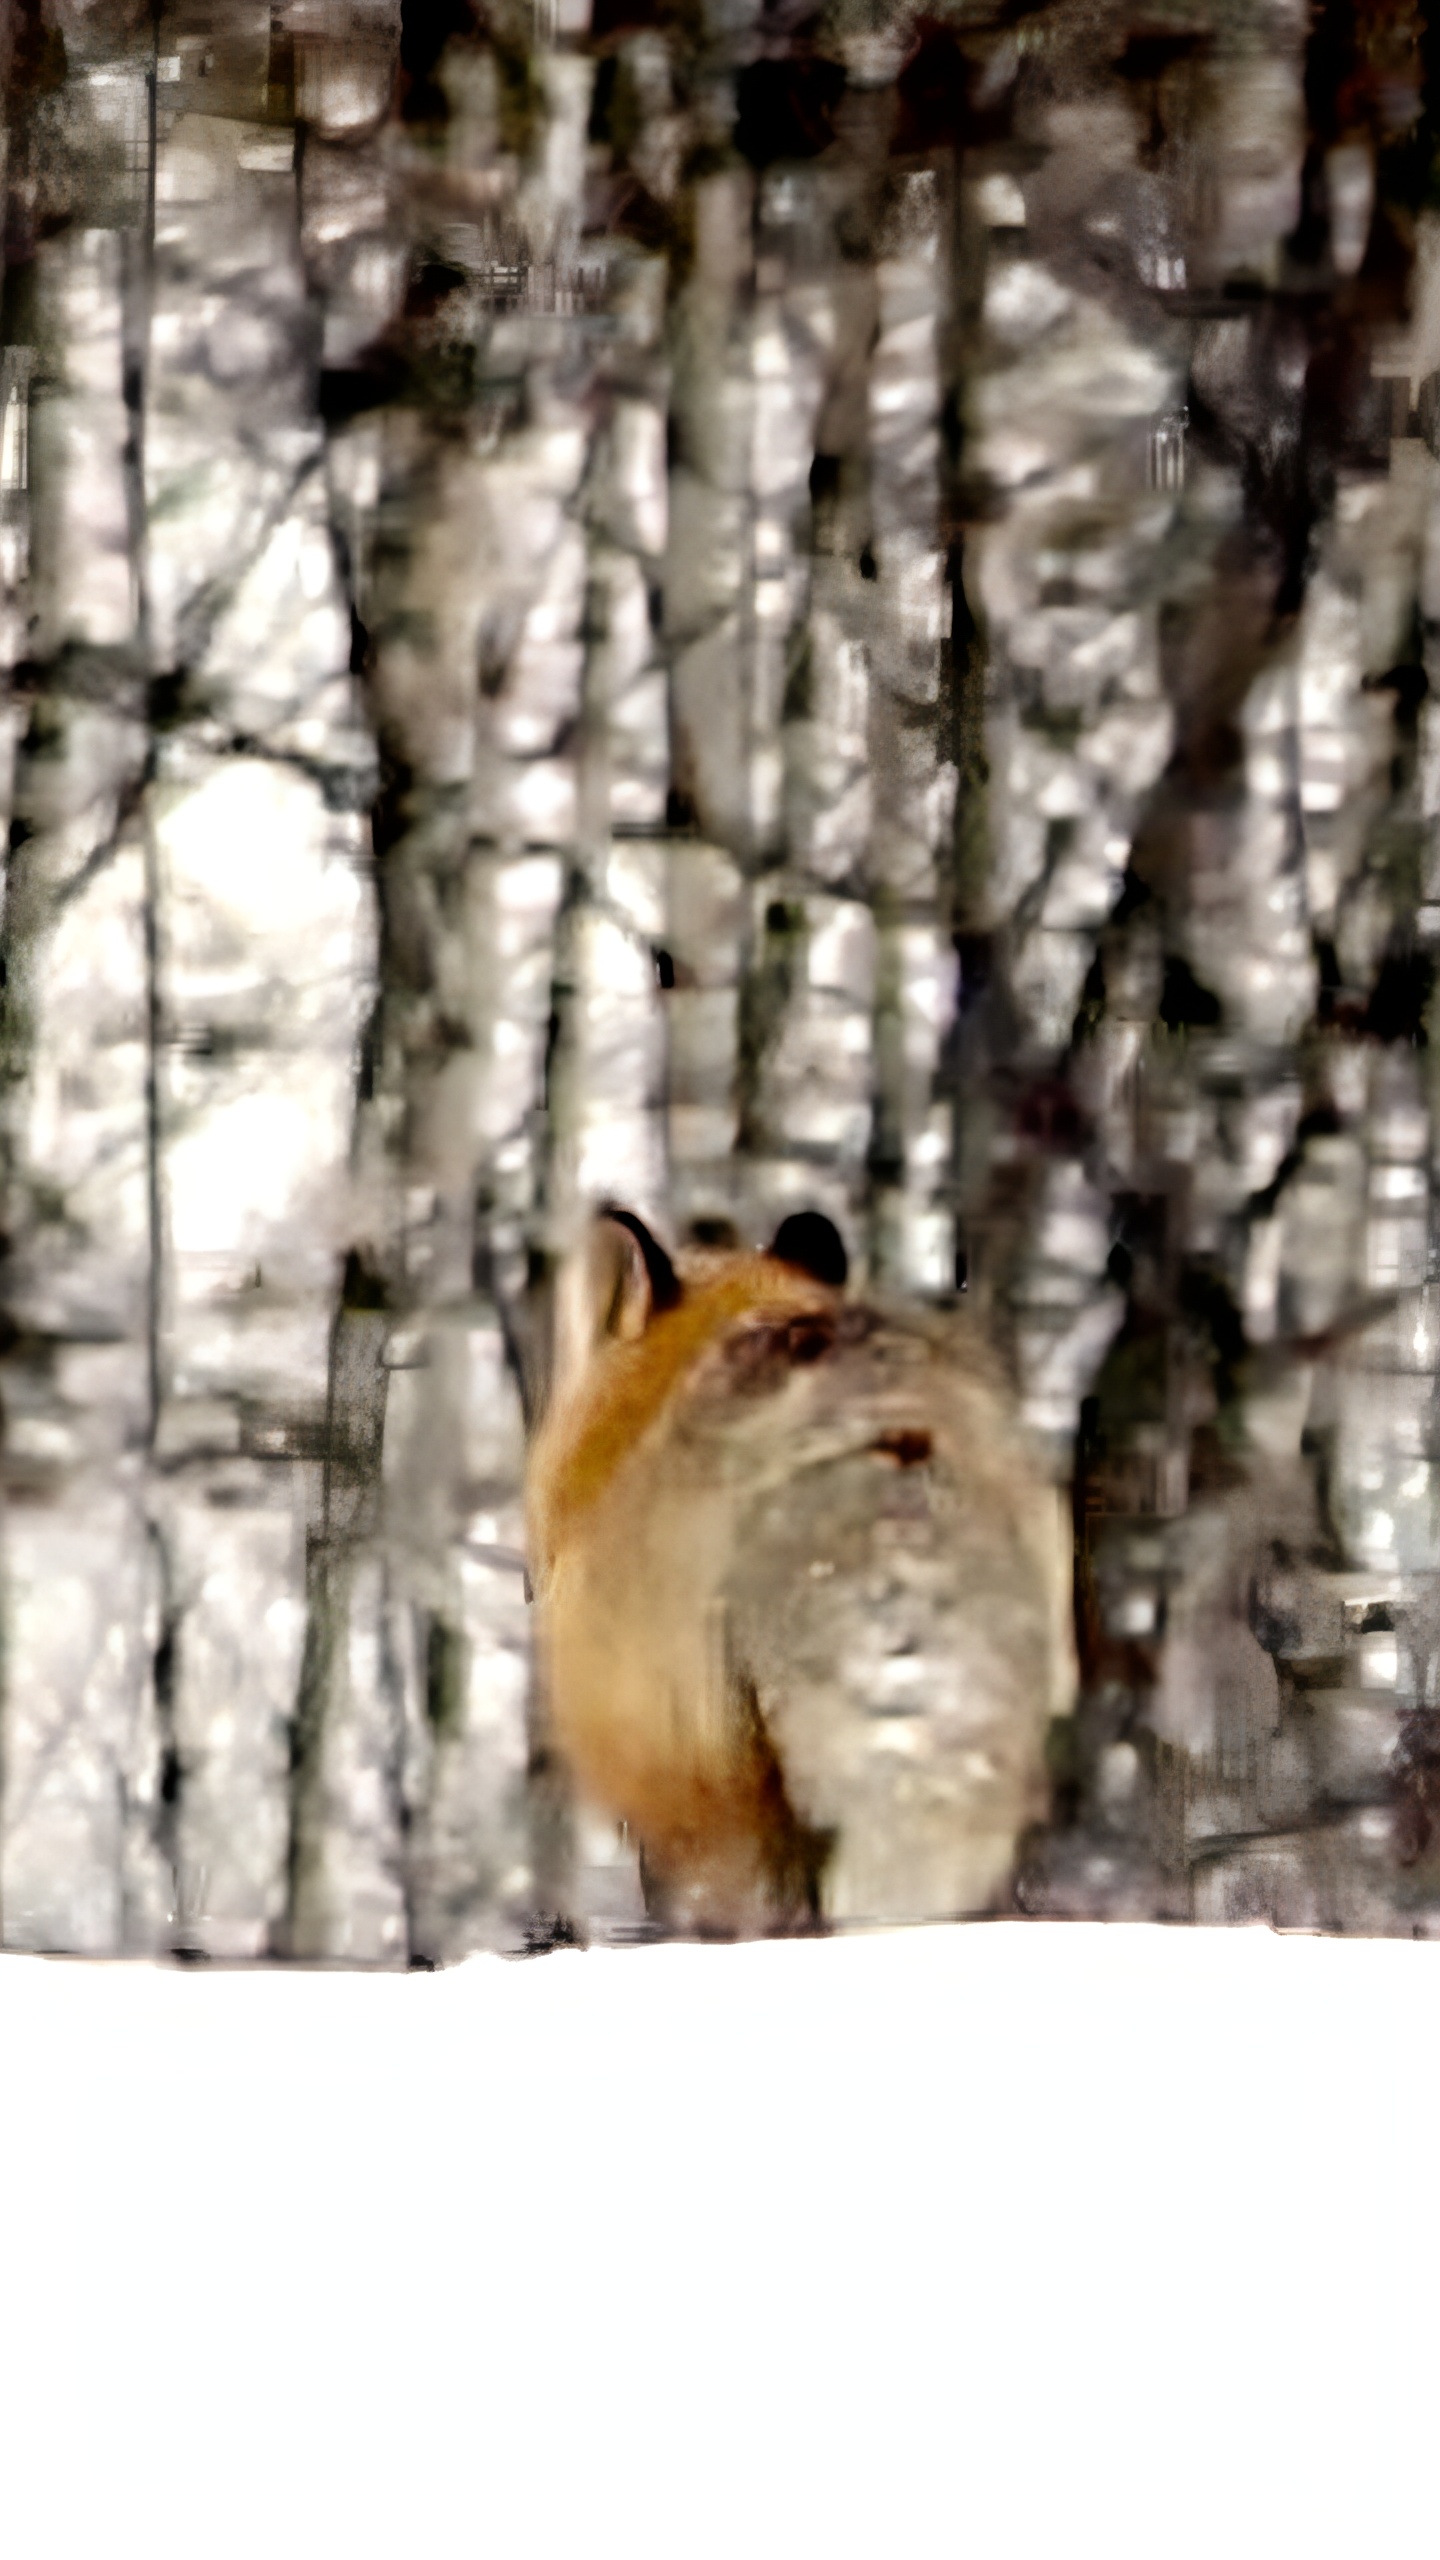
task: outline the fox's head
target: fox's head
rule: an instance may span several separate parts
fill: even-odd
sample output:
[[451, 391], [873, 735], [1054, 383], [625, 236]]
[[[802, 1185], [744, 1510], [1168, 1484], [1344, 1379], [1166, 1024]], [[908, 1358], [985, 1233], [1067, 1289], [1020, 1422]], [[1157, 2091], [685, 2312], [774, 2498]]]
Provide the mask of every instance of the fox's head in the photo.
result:
[[551, 1370], [545, 1414], [534, 1445], [530, 1471], [532, 1538], [542, 1573], [565, 1526], [607, 1491], [618, 1467], [655, 1427], [694, 1371], [724, 1344], [738, 1384], [747, 1356], [753, 1374], [766, 1354], [803, 1363], [829, 1345], [838, 1324], [848, 1279], [848, 1255], [831, 1219], [809, 1210], [784, 1219], [767, 1251], [757, 1253], [729, 1243], [699, 1242], [673, 1258], [634, 1212], [607, 1204], [562, 1270], [557, 1288]]

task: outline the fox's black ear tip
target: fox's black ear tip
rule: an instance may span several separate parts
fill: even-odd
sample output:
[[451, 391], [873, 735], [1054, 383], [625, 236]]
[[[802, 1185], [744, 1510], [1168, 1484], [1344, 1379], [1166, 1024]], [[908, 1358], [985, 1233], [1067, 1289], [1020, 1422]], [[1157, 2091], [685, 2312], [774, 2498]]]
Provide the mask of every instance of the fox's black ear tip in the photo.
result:
[[626, 1230], [639, 1248], [651, 1294], [652, 1311], [659, 1313], [678, 1305], [682, 1293], [680, 1283], [671, 1259], [642, 1220], [633, 1212], [609, 1200], [599, 1203], [596, 1214], [600, 1219], [610, 1221]]
[[837, 1288], [845, 1286], [850, 1268], [844, 1242], [832, 1221], [819, 1212], [807, 1211], [787, 1215], [777, 1230], [769, 1250], [776, 1259], [822, 1283]]

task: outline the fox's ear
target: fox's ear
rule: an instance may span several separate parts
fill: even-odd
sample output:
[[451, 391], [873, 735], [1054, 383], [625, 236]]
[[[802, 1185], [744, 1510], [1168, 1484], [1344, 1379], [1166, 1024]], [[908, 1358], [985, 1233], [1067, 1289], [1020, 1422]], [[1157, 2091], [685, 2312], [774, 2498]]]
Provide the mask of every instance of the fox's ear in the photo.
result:
[[836, 1288], [844, 1287], [848, 1277], [848, 1258], [844, 1242], [832, 1221], [819, 1212], [808, 1211], [791, 1214], [782, 1221], [769, 1248], [772, 1257], [824, 1284]]
[[559, 1393], [576, 1383], [596, 1351], [607, 1338], [638, 1340], [654, 1316], [678, 1304], [682, 1288], [671, 1260], [643, 1222], [632, 1212], [608, 1204], [594, 1217], [584, 1238], [563, 1266], [557, 1283], [552, 1390]]

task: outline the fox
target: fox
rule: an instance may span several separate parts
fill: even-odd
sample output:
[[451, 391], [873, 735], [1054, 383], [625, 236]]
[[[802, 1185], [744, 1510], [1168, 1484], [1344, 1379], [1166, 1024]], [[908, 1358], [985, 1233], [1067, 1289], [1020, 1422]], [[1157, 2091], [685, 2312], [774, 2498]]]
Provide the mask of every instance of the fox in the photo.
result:
[[853, 1296], [839, 1230], [814, 1210], [784, 1218], [767, 1251], [701, 1243], [669, 1252], [636, 1214], [610, 1203], [596, 1215], [557, 1278], [550, 1394], [528, 1455], [527, 1524], [546, 1733], [579, 1798], [624, 1828], [637, 1850], [649, 1919], [668, 1935], [732, 1938], [955, 1919], [1001, 1906], [1024, 1834], [1046, 1809], [1046, 1732], [1074, 1704], [1073, 1546], [1068, 1507], [1027, 1447], [1000, 1368], [973, 1322]]

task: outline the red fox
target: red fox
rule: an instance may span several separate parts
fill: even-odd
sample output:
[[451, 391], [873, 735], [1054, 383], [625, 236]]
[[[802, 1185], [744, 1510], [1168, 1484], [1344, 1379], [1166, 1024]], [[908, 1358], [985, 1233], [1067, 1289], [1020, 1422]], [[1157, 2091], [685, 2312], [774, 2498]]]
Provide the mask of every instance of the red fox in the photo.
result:
[[969, 1326], [855, 1302], [847, 1295], [845, 1249], [831, 1222], [809, 1212], [784, 1221], [769, 1252], [693, 1250], [673, 1260], [633, 1214], [605, 1211], [559, 1279], [554, 1382], [528, 1470], [529, 1531], [550, 1733], [581, 1795], [627, 1827], [639, 1850], [651, 1913], [670, 1931], [739, 1935], [818, 1926], [947, 1918], [992, 1907], [1006, 1890], [1021, 1832], [1043, 1811], [1045, 1727], [1072, 1704], [1071, 1545], [1066, 1511], [1026, 1455], [999, 1376]]

